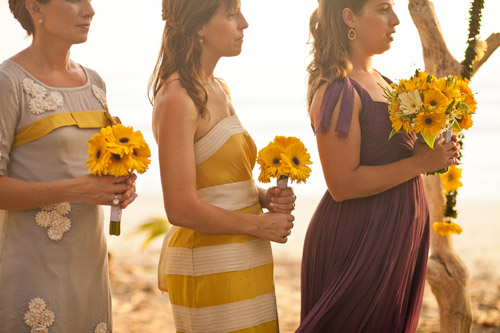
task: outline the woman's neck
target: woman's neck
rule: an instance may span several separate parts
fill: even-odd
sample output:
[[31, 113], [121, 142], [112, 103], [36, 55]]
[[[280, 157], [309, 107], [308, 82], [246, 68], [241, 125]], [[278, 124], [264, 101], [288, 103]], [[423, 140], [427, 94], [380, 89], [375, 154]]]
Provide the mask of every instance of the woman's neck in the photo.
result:
[[211, 56], [211, 55], [206, 53], [202, 53], [200, 61], [200, 76], [201, 80], [204, 84], [212, 80], [214, 76], [214, 71], [217, 64], [220, 58], [220, 57]]
[[42, 71], [62, 72], [70, 70], [71, 66], [70, 53], [70, 45], [63, 45], [56, 43], [51, 43], [43, 42], [36, 38], [34, 38], [32, 43], [25, 51], [26, 60], [33, 66], [37, 68], [37, 71], [44, 72]]

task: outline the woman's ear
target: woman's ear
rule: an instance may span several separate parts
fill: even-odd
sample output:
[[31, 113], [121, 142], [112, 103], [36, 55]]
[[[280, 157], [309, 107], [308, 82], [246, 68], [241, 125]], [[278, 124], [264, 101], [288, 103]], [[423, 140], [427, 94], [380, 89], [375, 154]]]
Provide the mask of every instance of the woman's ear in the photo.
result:
[[27, 10], [30, 14], [34, 22], [36, 22], [41, 19], [43, 19], [43, 16], [40, 4], [35, 0], [26, 0], [25, 2], [25, 6]]
[[357, 17], [353, 11], [349, 8], [344, 8], [342, 12], [342, 15], [344, 23], [350, 28], [355, 28], [357, 23]]

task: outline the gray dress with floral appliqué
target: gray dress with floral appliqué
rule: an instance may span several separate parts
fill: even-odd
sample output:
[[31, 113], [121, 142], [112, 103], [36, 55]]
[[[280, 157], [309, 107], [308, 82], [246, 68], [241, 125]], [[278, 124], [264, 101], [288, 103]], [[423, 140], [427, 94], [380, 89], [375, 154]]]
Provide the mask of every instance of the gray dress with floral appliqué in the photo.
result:
[[[112, 332], [112, 319], [106, 241], [103, 229], [103, 215], [101, 207], [82, 202], [64, 202], [55, 205], [22, 211], [0, 211], [0, 332]], [[87, 83], [81, 87], [71, 88], [55, 88], [44, 85], [15, 62], [8, 60], [0, 65], [0, 175], [32, 182], [46, 182], [72, 178], [87, 174], [86, 163], [88, 156], [87, 140], [102, 127], [109, 124], [104, 112], [105, 95], [103, 82], [96, 72], [85, 68]]]

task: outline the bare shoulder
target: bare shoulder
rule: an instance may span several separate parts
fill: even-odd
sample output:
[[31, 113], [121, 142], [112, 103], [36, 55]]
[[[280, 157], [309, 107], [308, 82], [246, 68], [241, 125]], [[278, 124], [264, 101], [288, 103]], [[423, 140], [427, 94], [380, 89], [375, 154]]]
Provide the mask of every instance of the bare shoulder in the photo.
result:
[[220, 78], [215, 78], [216, 80], [220, 85], [228, 97], [230, 100], [231, 98], [231, 94], [228, 86], [224, 79]]
[[167, 82], [160, 90], [156, 96], [153, 108], [153, 131], [156, 137], [158, 136], [160, 128], [184, 127], [188, 125], [196, 126], [199, 116], [196, 106], [187, 92], [181, 85], [179, 81], [175, 80], [176, 81]]

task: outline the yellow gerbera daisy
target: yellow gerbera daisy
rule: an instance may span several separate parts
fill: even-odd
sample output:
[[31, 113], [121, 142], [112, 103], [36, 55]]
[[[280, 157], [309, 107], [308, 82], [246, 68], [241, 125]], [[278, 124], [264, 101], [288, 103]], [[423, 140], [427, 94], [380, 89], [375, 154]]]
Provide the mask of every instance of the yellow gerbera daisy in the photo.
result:
[[280, 148], [284, 150], [285, 149], [291, 145], [300, 141], [298, 138], [294, 137], [276, 136], [273, 142], [276, 145]]
[[460, 91], [455, 80], [456, 79], [450, 79], [445, 77], [437, 80], [436, 85], [436, 86], [450, 101], [456, 99], [460, 97]]
[[449, 168], [448, 172], [440, 175], [441, 179], [443, 183], [443, 190], [448, 193], [449, 192], [456, 192], [462, 185], [461, 181], [460, 180], [462, 172], [462, 169], [459, 168], [452, 164]]
[[403, 128], [406, 133], [410, 133], [413, 129], [410, 121], [398, 116], [395, 112], [391, 112], [389, 116], [392, 124], [392, 126], [396, 131], [400, 131]]
[[145, 145], [145, 142], [141, 132], [139, 131], [134, 132], [133, 128], [124, 126], [121, 124], [116, 124], [111, 127], [111, 132], [108, 130], [106, 130], [109, 149], [112, 153], [120, 155], [122, 158], [124, 154], [132, 154], [134, 148], [139, 148]]
[[151, 150], [150, 152], [149, 146], [146, 145], [138, 148], [133, 148], [133, 152], [130, 156], [130, 160], [132, 165], [131, 169], [136, 170], [138, 173], [143, 174], [148, 168], [149, 163], [150, 165]]
[[298, 183], [304, 182], [305, 183], [310, 174], [311, 168], [307, 165], [312, 163], [310, 160], [310, 154], [307, 153], [307, 150], [302, 142], [299, 141], [286, 148], [284, 152], [280, 154], [284, 163], [288, 165], [289, 169], [289, 175], [288, 175], [292, 182], [295, 180]]
[[474, 95], [468, 84], [468, 80], [466, 79], [459, 79], [457, 83], [458, 88], [461, 94], [460, 98], [462, 102], [466, 104], [470, 108], [469, 112], [475, 112], [477, 105]]
[[435, 112], [444, 113], [446, 110], [451, 101], [438, 89], [430, 89], [428, 90], [423, 92], [424, 96], [424, 100], [423, 103], [431, 110], [435, 110]]
[[129, 155], [125, 155], [121, 156], [118, 154], [111, 153], [110, 163], [108, 169], [108, 174], [117, 177], [125, 176], [129, 174], [129, 170], [132, 169], [133, 166]]
[[446, 121], [445, 120], [445, 113], [419, 113], [415, 120], [415, 129], [414, 127], [415, 132], [420, 133], [423, 135], [427, 135], [436, 136], [441, 133], [442, 129], [445, 125]]
[[470, 128], [473, 124], [472, 116], [473, 115], [470, 114], [462, 116], [458, 122], [459, 125], [462, 130], [466, 130]]
[[[257, 161], [259, 163], [261, 171], [262, 179], [267, 179], [271, 177], [279, 178], [279, 176], [287, 174], [286, 166], [282, 162], [281, 153], [283, 149], [279, 146], [274, 143], [270, 143], [268, 146], [259, 151]], [[262, 182], [268, 182], [267, 180]], [[259, 175], [259, 180], [261, 177]]]
[[110, 164], [110, 159], [111, 155], [107, 149], [107, 144], [104, 138], [100, 133], [96, 133], [92, 138], [88, 140], [88, 144], [89, 148], [88, 152], [89, 154], [89, 158], [86, 163], [89, 171], [94, 175], [101, 176], [107, 172], [108, 165]]
[[433, 230], [440, 235], [444, 236], [447, 235], [453, 234], [457, 234], [457, 235], [462, 233], [462, 229], [458, 224], [451, 222], [434, 222], [433, 225]]

